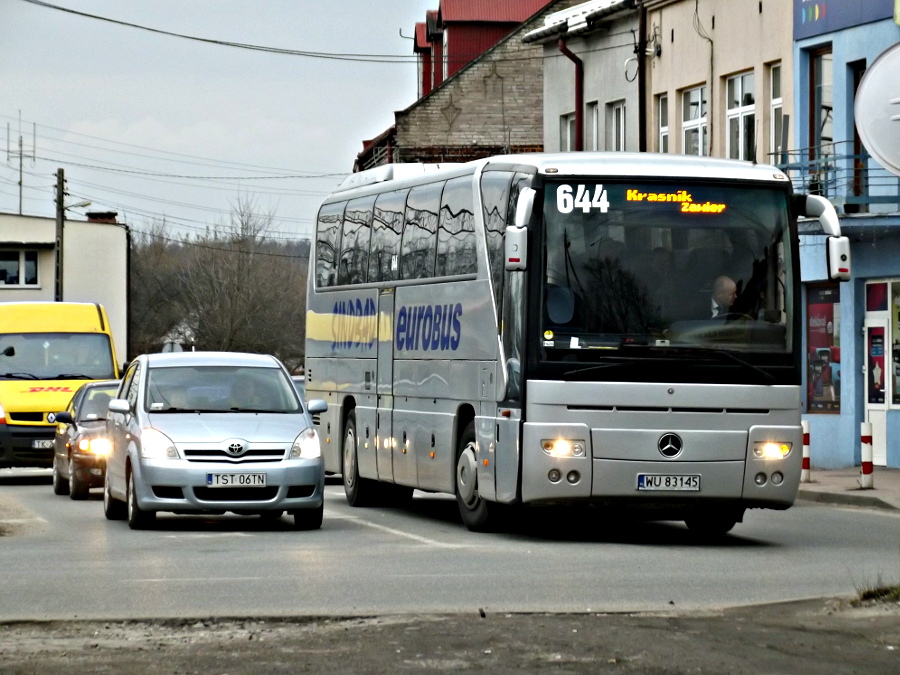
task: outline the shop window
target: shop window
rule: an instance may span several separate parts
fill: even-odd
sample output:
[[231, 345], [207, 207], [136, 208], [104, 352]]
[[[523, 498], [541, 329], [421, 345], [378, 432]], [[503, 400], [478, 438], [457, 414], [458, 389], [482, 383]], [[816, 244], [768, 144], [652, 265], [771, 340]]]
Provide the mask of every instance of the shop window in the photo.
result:
[[880, 282], [867, 284], [866, 289], [866, 312], [882, 311], [886, 311], [888, 308], [887, 282]]
[[807, 292], [807, 410], [811, 413], [840, 413], [841, 378], [840, 365], [840, 285], [836, 283], [810, 286]]

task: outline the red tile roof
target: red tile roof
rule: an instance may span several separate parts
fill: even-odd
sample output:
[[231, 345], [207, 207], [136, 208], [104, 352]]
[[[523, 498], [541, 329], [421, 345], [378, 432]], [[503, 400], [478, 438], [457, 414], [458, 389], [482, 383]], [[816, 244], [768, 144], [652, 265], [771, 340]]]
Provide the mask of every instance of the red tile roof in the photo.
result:
[[554, 0], [441, 0], [439, 11], [444, 22], [512, 22], [519, 23], [524, 21]]
[[414, 51], [430, 48], [430, 42], [427, 37], [426, 26], [425, 22], [415, 23], [415, 40]]

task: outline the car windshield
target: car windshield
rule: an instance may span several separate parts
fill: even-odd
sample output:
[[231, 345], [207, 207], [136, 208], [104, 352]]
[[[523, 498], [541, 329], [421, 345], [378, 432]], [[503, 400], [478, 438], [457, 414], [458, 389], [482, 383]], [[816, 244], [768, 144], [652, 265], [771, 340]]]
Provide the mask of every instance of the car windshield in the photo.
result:
[[293, 413], [301, 410], [297, 395], [288, 377], [278, 368], [243, 366], [170, 366], [148, 368], [146, 408], [151, 412], [181, 412], [188, 411], [211, 412], [264, 412]]
[[54, 379], [74, 379], [102, 380], [115, 378], [110, 341], [106, 334], [57, 333], [27, 333], [23, 334], [0, 334], [0, 378], [45, 380]]
[[117, 390], [117, 385], [111, 385], [107, 387], [92, 386], [86, 390], [77, 410], [77, 421], [81, 422], [86, 421], [92, 421], [105, 420], [107, 416], [109, 401], [114, 398]]

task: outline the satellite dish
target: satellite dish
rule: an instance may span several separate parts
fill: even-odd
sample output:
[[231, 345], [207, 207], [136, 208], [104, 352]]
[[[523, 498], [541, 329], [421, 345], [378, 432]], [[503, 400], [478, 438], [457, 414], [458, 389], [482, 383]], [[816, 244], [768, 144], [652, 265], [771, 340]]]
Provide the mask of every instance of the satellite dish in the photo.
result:
[[867, 70], [858, 88], [855, 104], [855, 117], [857, 130], [868, 152], [885, 168], [894, 174], [900, 176], [900, 42], [883, 52]]

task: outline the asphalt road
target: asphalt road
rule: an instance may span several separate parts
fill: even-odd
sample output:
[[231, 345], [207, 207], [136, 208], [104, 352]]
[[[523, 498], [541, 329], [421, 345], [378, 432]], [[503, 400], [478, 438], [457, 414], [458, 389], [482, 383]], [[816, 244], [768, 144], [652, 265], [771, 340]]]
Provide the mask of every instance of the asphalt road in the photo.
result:
[[10, 535], [0, 538], [0, 569], [6, 571], [0, 589], [0, 621], [27, 619], [107, 619], [318, 616], [337, 617], [427, 613], [612, 612], [713, 610], [750, 604], [847, 595], [880, 582], [900, 583], [900, 517], [894, 513], [801, 504], [785, 512], [751, 511], [731, 535], [714, 544], [698, 544], [681, 523], [607, 523], [598, 511], [536, 511], [514, 530], [495, 534], [470, 533], [460, 524], [453, 499], [419, 493], [408, 508], [353, 509], [346, 504], [339, 484], [328, 485], [323, 529], [312, 532], [293, 531], [289, 518], [271, 524], [258, 518], [230, 516], [208, 518], [162, 515], [153, 531], [131, 531], [124, 522], [106, 521], [99, 490], [87, 502], [54, 496], [47, 480], [0, 477], [0, 527]]

